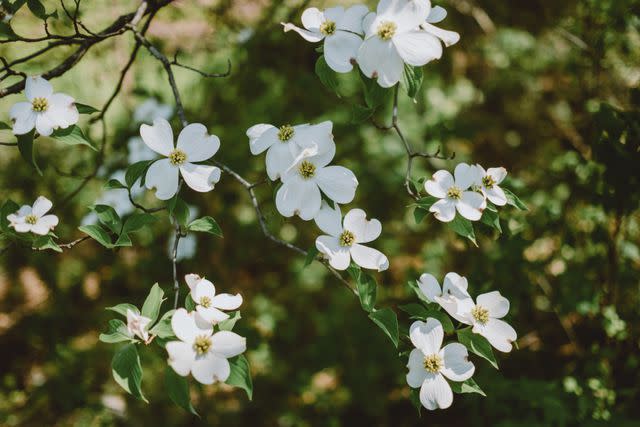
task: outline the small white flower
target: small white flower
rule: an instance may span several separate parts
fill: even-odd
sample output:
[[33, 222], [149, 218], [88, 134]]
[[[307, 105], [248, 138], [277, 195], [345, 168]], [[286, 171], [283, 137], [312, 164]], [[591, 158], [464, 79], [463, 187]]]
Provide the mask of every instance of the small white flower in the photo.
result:
[[149, 338], [149, 334], [147, 328], [152, 319], [146, 317], [127, 309], [127, 327], [128, 331], [131, 336], [137, 336], [141, 339], [146, 342]]
[[494, 291], [477, 296], [476, 305], [471, 298], [459, 301], [458, 306], [458, 313], [462, 316], [458, 320], [466, 324], [473, 326], [472, 331], [485, 337], [493, 347], [502, 352], [510, 352], [512, 348], [512, 344], [517, 338], [517, 333], [509, 324], [500, 319], [504, 317], [508, 313], [510, 304], [508, 300], [497, 291]]
[[257, 155], [267, 150], [266, 159], [267, 174], [272, 181], [279, 179], [294, 162], [296, 158], [306, 149], [317, 154], [321, 153], [332, 158], [335, 153], [335, 146], [332, 132], [333, 124], [330, 120], [316, 125], [304, 124], [292, 126], [284, 125], [278, 128], [268, 124], [261, 124], [255, 125], [248, 129], [246, 133], [250, 140], [250, 149], [252, 154]]
[[307, 9], [303, 12], [301, 19], [305, 30], [289, 23], [283, 23], [285, 32], [292, 30], [295, 31], [308, 41], [317, 42], [324, 40], [324, 57], [330, 68], [339, 73], [345, 73], [351, 71], [359, 49], [362, 43], [363, 28], [362, 23], [364, 17], [369, 11], [365, 5], [355, 5], [346, 10], [340, 6], [331, 8], [321, 11], [315, 7]]
[[416, 321], [410, 327], [410, 339], [416, 348], [410, 352], [407, 366], [409, 370], [406, 379], [409, 386], [413, 388], [420, 388], [420, 401], [426, 409], [431, 410], [448, 408], [453, 403], [453, 393], [451, 387], [445, 378], [457, 382], [462, 382], [472, 377], [476, 367], [467, 359], [468, 352], [465, 346], [459, 343], [449, 343], [441, 349], [444, 335], [444, 331], [440, 322], [433, 318], [428, 318], [426, 322]]
[[389, 262], [386, 256], [378, 250], [362, 245], [373, 241], [380, 236], [382, 229], [381, 223], [377, 219], [367, 220], [365, 211], [358, 209], [352, 209], [345, 216], [342, 225], [339, 206], [332, 210], [326, 203], [316, 218], [316, 222], [323, 232], [329, 234], [320, 236], [316, 240], [316, 248], [329, 258], [329, 265], [338, 270], [344, 270], [349, 267], [351, 259], [362, 268], [384, 271], [388, 268]]
[[171, 199], [178, 191], [180, 174], [188, 186], [197, 192], [206, 192], [211, 191], [220, 178], [221, 170], [215, 166], [201, 165], [196, 163], [208, 160], [217, 152], [220, 146], [220, 141], [216, 135], [209, 135], [205, 126], [197, 123], [187, 125], [179, 134], [176, 147], [174, 147], [173, 133], [170, 124], [164, 119], [155, 119], [153, 126], [143, 124], [140, 128], [140, 134], [145, 144], [151, 149], [166, 158], [154, 162], [147, 171], [145, 184], [148, 189], [156, 188], [156, 197], [161, 200]]
[[212, 324], [206, 322], [193, 312], [189, 313], [181, 307], [173, 314], [171, 322], [173, 331], [179, 341], [170, 341], [166, 346], [169, 357], [168, 363], [176, 373], [184, 377], [191, 373], [196, 380], [203, 384], [212, 384], [218, 381], [222, 382], [226, 381], [230, 373], [230, 366], [227, 359], [243, 353], [246, 349], [246, 339], [231, 331], [220, 331], [214, 334]]
[[368, 77], [376, 79], [381, 87], [392, 87], [402, 79], [405, 64], [413, 66], [422, 66], [435, 59], [439, 59], [442, 54], [442, 45], [438, 37], [433, 34], [433, 30], [428, 31], [421, 29], [420, 25], [426, 24], [431, 10], [430, 0], [381, 0], [378, 5], [376, 13], [370, 13], [364, 18], [363, 27], [365, 34], [365, 39], [359, 50], [357, 58], [361, 71]]
[[428, 194], [437, 198], [441, 199], [432, 205], [429, 210], [439, 220], [443, 222], [449, 222], [453, 220], [457, 212], [465, 218], [472, 221], [476, 221], [480, 219], [486, 204], [484, 197], [479, 193], [469, 189], [474, 183], [476, 175], [475, 168], [464, 163], [460, 163], [456, 167], [454, 172], [455, 178], [446, 170], [441, 170], [432, 175], [432, 179], [425, 182], [424, 187]]
[[79, 113], [74, 103], [75, 99], [70, 96], [62, 93], [54, 93], [51, 84], [40, 76], [30, 76], [25, 79], [25, 92], [28, 102], [19, 102], [13, 105], [9, 113], [10, 117], [13, 122], [13, 133], [17, 135], [28, 134], [34, 127], [40, 135], [50, 136], [56, 128], [66, 128], [77, 123], [79, 118]]
[[421, 275], [418, 282], [418, 286], [420, 290], [425, 296], [429, 302], [433, 302], [438, 304], [451, 316], [461, 321], [464, 319], [463, 315], [458, 313], [458, 301], [471, 298], [467, 291], [468, 285], [467, 279], [454, 272], [450, 272], [445, 275], [442, 288], [435, 277], [431, 274], [425, 273]]
[[142, 123], [151, 121], [157, 118], [162, 118], [166, 120], [170, 119], [173, 114], [173, 106], [159, 103], [155, 98], [149, 98], [137, 107], [134, 112], [134, 121], [137, 123]]
[[446, 10], [439, 6], [434, 6], [431, 10], [427, 18], [426, 22], [421, 24], [422, 29], [440, 39], [444, 43], [447, 48], [455, 44], [460, 40], [460, 35], [456, 32], [441, 29], [432, 24], [441, 22], [446, 18], [447, 14]]
[[194, 274], [185, 275], [185, 280], [191, 291], [192, 298], [196, 305], [196, 310], [199, 316], [208, 323], [215, 324], [228, 319], [229, 315], [220, 310], [235, 310], [239, 308], [243, 301], [241, 294], [232, 295], [224, 293], [216, 295], [215, 285], [211, 282]]
[[49, 212], [53, 205], [51, 201], [41, 195], [36, 200], [32, 206], [24, 205], [15, 213], [7, 216], [10, 226], [14, 228], [16, 232], [23, 233], [31, 232], [38, 235], [46, 235], [58, 225], [59, 221], [58, 216], [45, 214]]
[[505, 178], [507, 174], [505, 167], [493, 168], [486, 170], [479, 164], [475, 165], [476, 171], [476, 178], [474, 183], [493, 204], [497, 206], [504, 206], [507, 202], [506, 195], [499, 185]]

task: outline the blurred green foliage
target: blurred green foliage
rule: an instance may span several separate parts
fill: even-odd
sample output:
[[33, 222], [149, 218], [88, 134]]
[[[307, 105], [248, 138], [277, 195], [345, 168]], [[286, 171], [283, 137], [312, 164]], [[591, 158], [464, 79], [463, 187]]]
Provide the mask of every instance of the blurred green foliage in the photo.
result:
[[[171, 403], [162, 388], [166, 356], [149, 347], [140, 349], [144, 367], [143, 389], [150, 405], [125, 395], [110, 377], [111, 346], [97, 342], [110, 316], [103, 308], [125, 301], [140, 305], [156, 280], [167, 291], [171, 286], [171, 267], [167, 257], [171, 227], [165, 219], [135, 236], [135, 247], [110, 251], [90, 241], [62, 254], [35, 253], [26, 248], [11, 247], [0, 259], [0, 424], [10, 426], [212, 425], [319, 426], [365, 425], [628, 426], [640, 424], [640, 212], [640, 112], [640, 2], [633, 0], [545, 0], [501, 2], [454, 0], [440, 2], [450, 12], [442, 27], [461, 32], [461, 42], [446, 50], [442, 60], [424, 67], [425, 81], [414, 102], [402, 96], [399, 121], [417, 149], [456, 152], [456, 161], [417, 162], [414, 179], [465, 161], [508, 168], [508, 185], [529, 205], [529, 212], [507, 211], [500, 238], [485, 229], [476, 249], [431, 218], [416, 226], [403, 185], [405, 164], [404, 149], [393, 133], [383, 133], [370, 124], [351, 125], [352, 105], [364, 103], [356, 75], [339, 77], [341, 99], [322, 87], [314, 72], [317, 52], [294, 33], [283, 34], [279, 21], [297, 21], [308, 0], [200, 0], [179, 2], [160, 11], [149, 37], [170, 56], [180, 50], [182, 62], [212, 72], [223, 71], [229, 58], [234, 70], [228, 79], [205, 79], [187, 70], [175, 69], [190, 121], [204, 123], [223, 140], [218, 157], [256, 182], [264, 177], [264, 158], [250, 156], [245, 130], [253, 124], [334, 121], [338, 163], [353, 169], [361, 182], [354, 203], [385, 224], [378, 247], [390, 256], [391, 268], [380, 277], [380, 301], [395, 308], [414, 300], [406, 282], [427, 271], [439, 277], [452, 270], [469, 277], [471, 294], [497, 289], [511, 301], [509, 320], [519, 332], [519, 350], [500, 358], [500, 372], [477, 358], [476, 380], [489, 397], [457, 394], [452, 408], [418, 417], [409, 400], [403, 360], [398, 359], [386, 336], [368, 320], [357, 300], [317, 263], [302, 269], [305, 260], [263, 238], [244, 189], [225, 175], [215, 191], [204, 196], [187, 192], [187, 201], [218, 220], [225, 239], [199, 234], [197, 256], [180, 264], [180, 273], [204, 274], [224, 291], [242, 292], [245, 302], [237, 331], [248, 337], [248, 355], [254, 375], [254, 401], [248, 402], [242, 390], [225, 387], [193, 387], [193, 401], [203, 419], [197, 420]], [[77, 226], [100, 194], [110, 172], [127, 166], [127, 140], [139, 132], [130, 117], [134, 108], [150, 96], [171, 104], [172, 97], [160, 64], [142, 50], [108, 118], [106, 160], [100, 176], [66, 205], [60, 203], [92, 169], [93, 151], [44, 141], [36, 145], [44, 176], [36, 175], [12, 147], [0, 147], [0, 198], [30, 204], [39, 193], [51, 198], [62, 225], [56, 231], [66, 242], [80, 236]], [[100, 47], [53, 84], [83, 103], [99, 107], [108, 97], [133, 45], [129, 34]], [[282, 219], [275, 210], [269, 185], [260, 188], [271, 230], [303, 247], [311, 247], [318, 232], [312, 223]], [[83, 22], [96, 29], [131, 9], [131, 2], [99, 0], [85, 4]], [[13, 20], [19, 34], [42, 34], [41, 24], [24, 9]], [[24, 72], [38, 73], [57, 63], [71, 48], [64, 48], [24, 66]], [[0, 54], [12, 59], [34, 46], [0, 46]], [[62, 18], [50, 21], [51, 31], [63, 31], [69, 22]], [[0, 100], [4, 116], [21, 95]], [[101, 136], [97, 124], [85, 132], [97, 141]], [[389, 121], [389, 109], [375, 115], [378, 122]], [[408, 328], [408, 317], [400, 313], [401, 328]], [[316, 1], [313, 6], [353, 3]]]

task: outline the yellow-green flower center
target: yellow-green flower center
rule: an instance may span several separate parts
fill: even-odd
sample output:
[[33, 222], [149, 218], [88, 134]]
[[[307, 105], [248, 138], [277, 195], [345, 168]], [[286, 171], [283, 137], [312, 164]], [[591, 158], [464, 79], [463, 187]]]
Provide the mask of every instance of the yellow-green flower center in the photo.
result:
[[34, 225], [37, 223], [38, 219], [35, 215], [31, 214], [30, 214], [25, 217], [25, 221], [27, 224]]
[[431, 373], [438, 373], [443, 367], [443, 362], [441, 357], [436, 354], [435, 354], [424, 357], [424, 369]]
[[290, 125], [284, 125], [279, 128], [278, 137], [281, 142], [286, 142], [291, 139], [294, 135], [295, 131], [293, 127]]
[[187, 158], [186, 154], [182, 151], [178, 149], [176, 149], [170, 153], [168, 157], [172, 165], [178, 166], [182, 165], [187, 159]]
[[194, 342], [193, 347], [197, 355], [203, 355], [208, 352], [212, 345], [212, 341], [210, 337], [205, 335], [201, 335], [196, 338]]
[[33, 99], [32, 103], [32, 107], [33, 111], [38, 112], [46, 112], [49, 106], [48, 101], [46, 98], [38, 97]]
[[482, 182], [484, 186], [485, 187], [489, 189], [493, 188], [494, 185], [496, 185], [496, 183], [494, 179], [489, 175], [487, 175], [482, 178]]
[[484, 325], [488, 322], [489, 318], [489, 311], [485, 308], [481, 306], [477, 305], [471, 310], [471, 314], [474, 319], [479, 323]]
[[377, 31], [377, 35], [383, 40], [390, 40], [394, 36], [397, 29], [397, 25], [393, 22], [389, 21], [383, 21], [378, 27]]
[[462, 193], [461, 189], [455, 186], [453, 186], [448, 189], [447, 193], [447, 197], [455, 200], [459, 200], [461, 198], [462, 194]]
[[308, 161], [304, 160], [306, 161], [302, 161], [298, 169], [300, 174], [304, 179], [308, 179], [312, 178], [315, 174], [316, 170], [316, 166], [312, 163]]
[[212, 302], [210, 297], [206, 296], [202, 296], [204, 297], [201, 297], [199, 303], [201, 306], [205, 308], [209, 308], [210, 307]]
[[320, 29], [321, 34], [328, 36], [334, 34], [336, 30], [336, 23], [332, 21], [327, 20], [321, 24], [319, 29]]
[[352, 246], [354, 242], [355, 244], [355, 236], [351, 231], [347, 230], [345, 230], [340, 236], [339, 240], [339, 244], [344, 247]]

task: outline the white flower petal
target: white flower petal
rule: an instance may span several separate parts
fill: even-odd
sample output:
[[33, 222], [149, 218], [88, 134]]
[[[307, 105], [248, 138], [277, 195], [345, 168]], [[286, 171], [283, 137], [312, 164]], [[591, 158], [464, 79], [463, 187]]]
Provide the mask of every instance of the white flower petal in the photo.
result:
[[434, 197], [441, 198], [445, 198], [450, 187], [454, 186], [454, 180], [452, 175], [448, 171], [444, 170], [440, 170], [433, 174], [432, 179], [425, 182], [424, 186], [427, 193]]
[[431, 4], [429, 0], [380, 0], [377, 9], [378, 21], [381, 22], [389, 20], [397, 24], [397, 32], [403, 32], [413, 30], [426, 20], [431, 10]]
[[257, 124], [248, 129], [246, 133], [250, 140], [250, 151], [254, 156], [263, 152], [278, 141], [277, 135], [278, 129], [272, 125], [268, 124]]
[[468, 282], [466, 278], [454, 272], [450, 272], [445, 275], [443, 286], [443, 294], [449, 294], [454, 296], [458, 298], [469, 298], [470, 296], [467, 291], [468, 287]]
[[333, 70], [339, 73], [345, 73], [350, 72], [353, 68], [353, 62], [357, 59], [358, 50], [363, 42], [361, 37], [352, 33], [338, 30], [335, 34], [326, 38], [324, 44], [324, 57], [329, 67]]
[[351, 231], [355, 236], [356, 243], [367, 243], [377, 239], [380, 235], [382, 230], [382, 226], [379, 220], [375, 219], [369, 220], [366, 219], [366, 213], [361, 209], [352, 209], [345, 215], [343, 223], [344, 225], [344, 229]]
[[50, 200], [43, 196], [39, 196], [34, 203], [31, 212], [34, 215], [39, 218], [43, 216], [52, 209], [53, 204]]
[[491, 176], [494, 180], [496, 184], [500, 184], [506, 177], [507, 175], [507, 171], [504, 167], [501, 167], [497, 168], [489, 168], [487, 171], [487, 175]]
[[175, 195], [178, 189], [178, 185], [179, 169], [171, 164], [168, 158], [164, 158], [153, 163], [149, 168], [146, 175], [145, 182], [146, 188], [151, 190], [156, 189], [156, 197], [161, 200], [169, 200]]
[[341, 246], [337, 237], [331, 236], [319, 236], [316, 240], [316, 247], [318, 251], [328, 257], [330, 265], [337, 270], [345, 270], [350, 266], [351, 256], [348, 247]]
[[32, 227], [31, 231], [36, 234], [41, 235], [47, 235], [54, 227], [58, 225], [59, 220], [57, 216], [53, 215], [46, 215], [38, 219], [36, 224]]
[[421, 291], [426, 297], [430, 302], [436, 302], [436, 297], [441, 295], [442, 291], [438, 282], [436, 278], [432, 275], [428, 273], [423, 273], [420, 277], [418, 281], [418, 286]]
[[216, 293], [215, 287], [213, 283], [206, 279], [201, 279], [195, 286], [192, 291], [192, 295], [193, 299], [196, 304], [200, 304], [201, 299], [204, 297], [211, 299], [215, 297]]
[[431, 34], [439, 39], [444, 43], [447, 48], [457, 43], [460, 39], [459, 33], [452, 31], [441, 29], [429, 23], [423, 23], [422, 28], [427, 32]]
[[223, 382], [227, 380], [230, 374], [230, 367], [229, 363], [225, 358], [219, 357], [213, 354], [209, 353], [205, 357], [197, 358], [193, 364], [191, 369], [193, 377], [202, 384], [209, 385], [218, 382]]
[[365, 16], [369, 13], [369, 9], [364, 5], [355, 5], [348, 8], [340, 18], [336, 21], [336, 25], [337, 29], [342, 30], [346, 30], [355, 33], [359, 34], [363, 34], [363, 20]]
[[442, 54], [442, 45], [436, 37], [425, 31], [416, 30], [400, 34], [393, 37], [393, 42], [400, 56], [407, 64], [415, 66], [422, 66], [433, 60], [441, 58]]
[[228, 358], [234, 357], [246, 351], [246, 339], [231, 331], [219, 331], [212, 336], [212, 351], [217, 355], [221, 357]]
[[164, 156], [168, 156], [174, 149], [173, 132], [171, 127], [167, 120], [160, 118], [156, 118], [154, 121], [152, 126], [145, 124], [140, 125], [140, 134], [145, 144], [152, 150]]
[[239, 308], [242, 304], [243, 300], [242, 296], [239, 294], [234, 295], [226, 293], [222, 293], [215, 296], [212, 301], [212, 306], [219, 309], [224, 310], [235, 310]]
[[469, 165], [465, 163], [459, 163], [456, 167], [454, 172], [455, 180], [455, 184], [458, 188], [462, 190], [466, 190], [473, 185], [476, 177], [476, 170], [474, 166]]
[[180, 172], [186, 184], [192, 189], [199, 192], [208, 192], [214, 189], [215, 184], [219, 182], [221, 175], [221, 170], [216, 166], [200, 165], [189, 163], [184, 163], [180, 168]]
[[490, 318], [488, 322], [484, 325], [476, 323], [473, 328], [473, 332], [478, 333], [486, 338], [493, 347], [502, 352], [510, 352], [512, 348], [512, 344], [517, 338], [517, 333], [510, 325], [503, 321], [495, 318]]
[[179, 134], [176, 148], [181, 150], [186, 154], [188, 162], [193, 163], [205, 161], [213, 157], [220, 147], [220, 141], [217, 136], [209, 134], [207, 128], [202, 124], [194, 123], [186, 126]]
[[484, 188], [484, 192], [490, 201], [497, 206], [502, 206], [506, 205], [507, 201], [506, 195], [502, 189], [495, 184], [491, 189]]
[[193, 313], [188, 313], [184, 308], [180, 308], [172, 315], [171, 323], [174, 334], [181, 340], [191, 345], [196, 337], [202, 335], [211, 335], [212, 331], [212, 327], [210, 326], [205, 327], [205, 325], [201, 323], [197, 323]]
[[267, 173], [272, 182], [283, 176], [284, 174], [294, 161], [294, 157], [291, 153], [291, 149], [288, 144], [291, 143], [282, 143], [279, 141], [269, 147], [266, 156], [266, 163]]
[[25, 94], [28, 100], [32, 101], [36, 98], [43, 98], [48, 99], [53, 93], [53, 89], [51, 84], [46, 80], [40, 76], [30, 76], [25, 78]]
[[26, 233], [31, 231], [33, 227], [32, 225], [25, 222], [19, 222], [21, 223], [16, 222], [11, 224], [15, 231], [21, 233]]
[[373, 79], [377, 79], [378, 84], [383, 87], [388, 88], [393, 86], [401, 80], [404, 70], [404, 63], [391, 40], [385, 41], [376, 36], [373, 36], [364, 41], [359, 50], [357, 60], [361, 70], [366, 76]]
[[313, 43], [321, 41], [325, 36], [317, 30], [311, 31], [300, 28], [293, 24], [289, 23], [282, 23], [284, 28], [284, 32], [294, 31], [306, 40]]
[[424, 354], [418, 349], [413, 349], [410, 353], [407, 365], [409, 371], [406, 376], [406, 380], [408, 384], [411, 388], [416, 388], [420, 387], [426, 378], [428, 374], [424, 367]]
[[325, 21], [325, 17], [322, 11], [317, 8], [313, 7], [312, 8], [308, 8], [302, 13], [301, 20], [304, 27], [308, 30], [315, 30], [319, 31], [321, 24]]
[[437, 23], [442, 21], [446, 18], [447, 14], [446, 10], [443, 8], [439, 6], [433, 6], [427, 18], [427, 22], [430, 23]]
[[349, 249], [354, 262], [363, 268], [372, 269], [379, 271], [384, 271], [388, 269], [389, 265], [388, 258], [383, 253], [376, 249], [361, 245], [356, 243]]
[[293, 177], [282, 185], [278, 190], [276, 194], [276, 206], [279, 213], [285, 217], [292, 217], [300, 203], [300, 199], [302, 195], [302, 191], [303, 185], [302, 180], [298, 177]]
[[192, 274], [189, 274], [185, 275], [185, 281], [191, 292], [193, 292], [198, 282], [200, 282], [203, 278], [196, 274], [190, 273]]
[[444, 335], [444, 331], [440, 322], [436, 319], [432, 318], [428, 318], [426, 322], [418, 321], [413, 322], [410, 328], [410, 338], [414, 346], [422, 351], [426, 355], [438, 354], [441, 348]]
[[444, 346], [440, 353], [443, 360], [443, 367], [440, 372], [446, 377], [453, 381], [461, 382], [471, 378], [475, 370], [474, 364], [468, 361], [468, 352], [466, 347], [459, 343], [451, 343]]
[[472, 221], [476, 221], [481, 218], [484, 207], [486, 206], [484, 198], [480, 193], [469, 191], [462, 192], [461, 198], [454, 203], [458, 212], [465, 218]]
[[477, 297], [476, 301], [478, 305], [488, 310], [490, 317], [495, 318], [500, 318], [504, 317], [508, 313], [510, 305], [509, 300], [501, 295], [499, 291], [493, 291], [491, 292], [482, 294]]
[[35, 127], [36, 115], [32, 108], [32, 104], [28, 102], [18, 102], [12, 106], [9, 112], [10, 119], [14, 122], [13, 127], [13, 133], [16, 135], [22, 135], [28, 133]]
[[229, 319], [229, 314], [225, 313], [214, 307], [205, 308], [199, 304], [196, 308], [197, 313], [206, 323], [211, 324], [216, 324], [223, 321]]
[[194, 364], [196, 355], [191, 344], [180, 341], [172, 341], [166, 344], [166, 348], [169, 355], [168, 363], [178, 375], [185, 376], [189, 375], [193, 364]]
[[77, 107], [76, 107], [74, 98], [68, 95], [60, 93], [57, 93], [52, 95], [49, 99], [50, 106], [49, 107], [48, 112], [57, 126], [62, 128], [66, 128], [77, 123], [79, 119], [79, 113]]
[[358, 181], [352, 171], [342, 166], [329, 166], [317, 170], [316, 175], [317, 184], [323, 192], [332, 200], [340, 204], [350, 203], [353, 199], [358, 185]]
[[334, 203], [335, 209], [330, 206], [324, 199], [321, 204], [320, 210], [314, 219], [316, 224], [323, 232], [333, 236], [339, 236], [342, 231], [342, 217], [340, 207], [337, 203]]
[[302, 182], [302, 193], [299, 199], [299, 206], [296, 208], [298, 216], [302, 219], [306, 221], [312, 220], [318, 213], [320, 209], [322, 198], [317, 184], [310, 180]]
[[35, 128], [38, 133], [43, 136], [50, 136], [53, 132], [56, 127], [56, 123], [54, 122], [53, 118], [49, 112], [42, 113], [36, 114]]
[[456, 208], [456, 204], [452, 200], [446, 199], [441, 199], [432, 205], [429, 210], [430, 212], [434, 213], [435, 218], [443, 222], [449, 222], [453, 220], [455, 216]]
[[422, 385], [420, 392], [420, 400], [423, 406], [428, 410], [443, 409], [450, 407], [453, 401], [453, 393], [451, 387], [441, 374], [429, 374]]

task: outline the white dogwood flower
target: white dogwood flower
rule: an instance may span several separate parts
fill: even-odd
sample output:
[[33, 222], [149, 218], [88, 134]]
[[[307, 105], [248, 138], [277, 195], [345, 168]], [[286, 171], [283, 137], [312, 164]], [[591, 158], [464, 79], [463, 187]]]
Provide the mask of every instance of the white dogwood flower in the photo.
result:
[[427, 318], [426, 322], [416, 321], [411, 325], [409, 333], [412, 343], [416, 348], [410, 352], [407, 366], [410, 370], [406, 376], [407, 384], [412, 388], [420, 388], [420, 402], [427, 410], [443, 409], [448, 408], [453, 403], [453, 392], [445, 377], [452, 381], [462, 382], [472, 377], [476, 367], [467, 359], [468, 352], [465, 346], [459, 343], [449, 343], [442, 348], [444, 333], [443, 327], [439, 321], [433, 318]]
[[425, 273], [420, 276], [418, 283], [419, 288], [429, 302], [437, 303], [450, 315], [456, 319], [464, 319], [463, 315], [458, 312], [458, 302], [470, 298], [468, 291], [468, 283], [466, 278], [454, 272], [450, 272], [445, 275], [442, 288], [435, 277], [431, 274]]
[[51, 214], [47, 215], [53, 205], [51, 201], [41, 195], [36, 200], [32, 206], [24, 205], [15, 213], [6, 216], [10, 223], [9, 225], [14, 228], [16, 232], [23, 233], [31, 232], [38, 235], [46, 235], [58, 225], [59, 221], [58, 217]]
[[372, 12], [365, 17], [363, 23], [363, 28], [365, 32], [365, 39], [359, 50], [357, 58], [361, 71], [368, 77], [376, 79], [381, 87], [392, 87], [402, 79], [405, 64], [413, 66], [422, 66], [433, 60], [441, 57], [443, 48], [438, 36], [433, 35], [431, 31], [424, 30], [419, 26], [426, 23], [431, 10], [430, 0], [381, 0], [378, 5], [376, 13]]
[[52, 85], [46, 80], [39, 76], [30, 76], [25, 78], [25, 92], [28, 102], [19, 102], [13, 105], [9, 113], [10, 117], [13, 122], [13, 134], [18, 135], [26, 134], [35, 128], [40, 135], [47, 136], [51, 135], [55, 129], [68, 127], [77, 123], [79, 118], [79, 113], [72, 97], [62, 93], [54, 93]]
[[216, 324], [229, 318], [228, 314], [221, 310], [235, 310], [239, 308], [243, 301], [241, 294], [232, 295], [224, 293], [216, 295], [216, 289], [212, 282], [204, 278], [192, 274], [185, 276], [185, 280], [190, 288], [192, 298], [196, 305], [196, 311], [207, 323]]
[[439, 6], [434, 6], [431, 10], [425, 22], [421, 24], [421, 28], [439, 39], [443, 42], [446, 47], [449, 47], [457, 43], [460, 39], [459, 33], [452, 31], [444, 30], [433, 25], [442, 21], [446, 18], [447, 14], [446, 10]]
[[502, 167], [485, 169], [478, 164], [475, 165], [476, 171], [476, 178], [474, 183], [487, 198], [496, 206], [502, 206], [506, 205], [507, 201], [505, 193], [499, 185], [505, 178], [507, 174], [506, 168]]
[[140, 314], [136, 313], [129, 309], [128, 308], [126, 313], [127, 321], [127, 330], [131, 336], [137, 336], [141, 339], [146, 342], [149, 338], [149, 334], [147, 330], [148, 325], [151, 321], [151, 319]]
[[362, 41], [363, 28], [362, 23], [364, 17], [369, 11], [365, 5], [356, 5], [346, 9], [340, 6], [331, 8], [321, 11], [315, 7], [306, 9], [303, 13], [301, 19], [305, 30], [290, 23], [283, 23], [285, 32], [292, 30], [298, 33], [306, 40], [312, 42], [319, 42], [324, 40], [324, 57], [330, 68], [339, 73], [345, 73], [351, 71]]
[[304, 124], [292, 126], [284, 125], [278, 128], [268, 124], [262, 124], [254, 125], [246, 131], [250, 141], [250, 149], [252, 154], [257, 155], [267, 150], [266, 159], [267, 174], [272, 181], [279, 179], [294, 162], [296, 157], [300, 155], [302, 150], [316, 147], [316, 153], [327, 153], [331, 151], [336, 152], [332, 134], [333, 124], [330, 120], [316, 125]]
[[458, 312], [461, 316], [459, 320], [464, 323], [473, 326], [472, 331], [485, 337], [493, 347], [502, 352], [510, 352], [512, 348], [512, 344], [517, 338], [517, 334], [513, 327], [501, 319], [508, 313], [510, 304], [508, 300], [501, 295], [499, 291], [494, 291], [477, 296], [475, 305], [471, 298], [459, 301], [458, 306]]
[[443, 222], [449, 222], [453, 220], [457, 212], [465, 218], [472, 221], [476, 221], [481, 218], [482, 212], [486, 205], [484, 197], [480, 194], [469, 189], [474, 183], [476, 175], [475, 168], [464, 163], [460, 163], [456, 167], [454, 172], [455, 178], [447, 170], [441, 170], [432, 175], [432, 179], [425, 182], [424, 187], [428, 194], [440, 199], [430, 207], [429, 211], [434, 213], [435, 218]]
[[200, 192], [206, 192], [211, 191], [220, 178], [221, 170], [215, 166], [196, 164], [211, 158], [218, 150], [220, 146], [220, 139], [214, 135], [209, 135], [207, 129], [204, 125], [196, 123], [187, 125], [179, 134], [176, 147], [174, 147], [173, 132], [169, 123], [165, 119], [159, 118], [154, 120], [153, 126], [143, 124], [140, 128], [140, 133], [144, 142], [151, 150], [166, 157], [154, 162], [147, 171], [145, 184], [148, 189], [156, 189], [156, 197], [161, 200], [171, 199], [177, 192], [179, 185], [179, 176], [181, 175], [187, 185], [194, 190]]
[[316, 247], [318, 251], [327, 256], [332, 267], [338, 270], [344, 270], [349, 267], [351, 259], [362, 268], [384, 271], [389, 267], [388, 259], [381, 251], [362, 245], [373, 241], [380, 236], [382, 229], [381, 223], [377, 219], [367, 220], [365, 211], [358, 209], [352, 209], [347, 213], [342, 222], [339, 206], [334, 209], [325, 204], [316, 218], [316, 223], [326, 235], [319, 236], [316, 240]]
[[328, 199], [341, 204], [348, 203], [353, 200], [359, 182], [352, 171], [342, 166], [328, 166], [335, 153], [335, 144], [330, 140], [330, 148], [323, 152], [318, 152], [318, 147], [314, 145], [300, 150], [297, 156], [281, 178], [283, 184], [276, 193], [276, 206], [281, 215], [288, 217], [295, 215], [306, 221], [313, 219], [319, 212], [322, 200], [321, 190]]
[[212, 384], [218, 381], [222, 382], [226, 381], [230, 373], [230, 366], [227, 359], [243, 353], [246, 349], [246, 339], [231, 331], [220, 331], [213, 334], [213, 325], [203, 320], [194, 312], [188, 313], [184, 308], [180, 308], [173, 315], [171, 321], [172, 329], [179, 341], [170, 341], [166, 346], [169, 357], [168, 363], [178, 375], [186, 376], [191, 373], [196, 380], [203, 384]]

